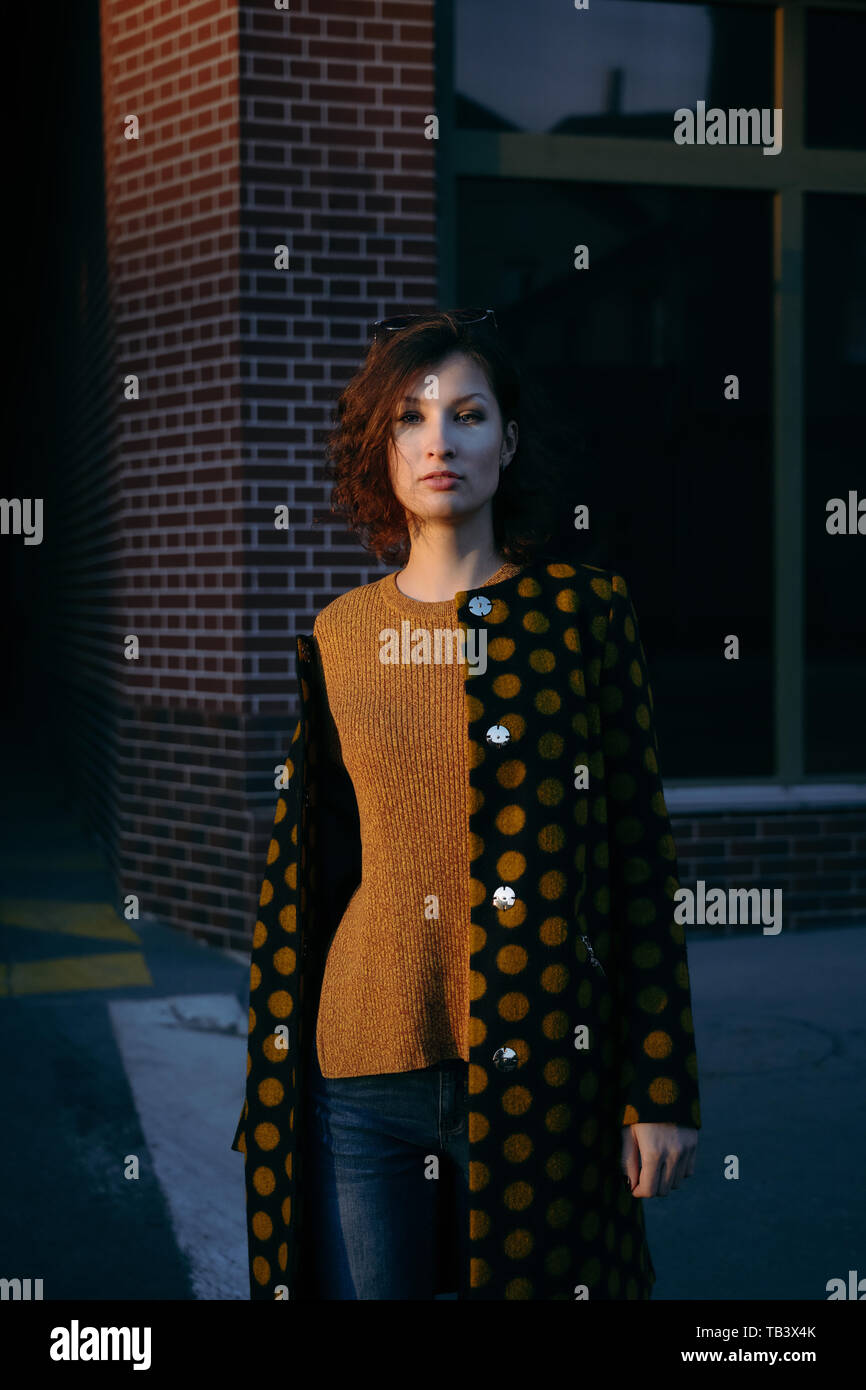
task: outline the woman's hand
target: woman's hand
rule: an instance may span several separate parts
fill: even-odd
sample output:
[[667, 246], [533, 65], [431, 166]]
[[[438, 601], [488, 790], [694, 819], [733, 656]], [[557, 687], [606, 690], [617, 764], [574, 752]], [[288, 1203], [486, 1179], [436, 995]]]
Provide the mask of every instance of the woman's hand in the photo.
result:
[[621, 1166], [630, 1181], [632, 1197], [649, 1197], [667, 1195], [672, 1188], [677, 1188], [681, 1180], [692, 1175], [694, 1170], [698, 1130], [669, 1123], [638, 1123], [623, 1127], [623, 1140]]

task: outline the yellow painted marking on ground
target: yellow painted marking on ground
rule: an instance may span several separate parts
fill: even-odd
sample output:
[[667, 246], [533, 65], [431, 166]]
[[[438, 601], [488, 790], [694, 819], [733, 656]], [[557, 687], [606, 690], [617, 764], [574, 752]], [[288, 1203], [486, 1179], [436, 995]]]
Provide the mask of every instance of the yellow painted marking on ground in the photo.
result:
[[152, 986], [153, 982], [144, 957], [140, 952], [101, 954], [16, 963], [9, 968], [5, 993], [15, 995], [64, 992], [68, 991], [119, 988], [131, 986]]
[[141, 944], [141, 938], [123, 918], [119, 917], [111, 904], [103, 902], [71, 902], [67, 900], [41, 899], [19, 899], [1, 898], [0, 903], [0, 923], [10, 926], [61, 933], [76, 936]]

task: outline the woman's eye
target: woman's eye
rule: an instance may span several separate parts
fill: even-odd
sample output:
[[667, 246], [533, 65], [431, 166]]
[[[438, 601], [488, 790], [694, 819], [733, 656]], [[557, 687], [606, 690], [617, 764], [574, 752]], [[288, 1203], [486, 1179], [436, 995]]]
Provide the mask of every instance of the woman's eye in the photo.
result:
[[[458, 418], [463, 419], [468, 417], [474, 419], [482, 419], [483, 417], [480, 412], [471, 411], [461, 412]], [[408, 420], [410, 416], [417, 416], [418, 412], [410, 411], [398, 417], [398, 423], [402, 423]]]

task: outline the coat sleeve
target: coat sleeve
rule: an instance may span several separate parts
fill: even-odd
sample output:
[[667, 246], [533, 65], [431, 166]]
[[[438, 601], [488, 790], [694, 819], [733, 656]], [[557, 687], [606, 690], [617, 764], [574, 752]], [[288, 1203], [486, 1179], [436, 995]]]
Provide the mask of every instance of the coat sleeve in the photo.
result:
[[613, 573], [600, 685], [602, 743], [605, 765], [610, 867], [610, 913], [616, 955], [621, 1035], [621, 1123], [666, 1122], [697, 1128], [701, 1126], [696, 1054], [684, 927], [674, 920], [674, 896], [679, 887], [676, 850], [663, 793], [651, 687], [635, 609], [623, 576]]
[[[279, 901], [271, 886], [281, 864], [288, 859], [291, 839], [297, 832], [296, 818], [291, 812], [293, 787], [280, 790], [277, 801], [274, 820], [257, 910], [257, 920], [252, 942], [250, 980], [250, 1006], [252, 1011], [252, 983], [255, 976], [261, 977], [263, 967], [267, 975], [266, 949], [273, 955], [273, 945], [267, 948], [266, 943], [275, 940]], [[231, 1146], [234, 1151], [246, 1153], [245, 1133], [248, 1104], [245, 1098]], [[295, 775], [291, 752], [301, 735], [301, 720], [298, 720], [285, 764], [289, 774], [289, 783]]]

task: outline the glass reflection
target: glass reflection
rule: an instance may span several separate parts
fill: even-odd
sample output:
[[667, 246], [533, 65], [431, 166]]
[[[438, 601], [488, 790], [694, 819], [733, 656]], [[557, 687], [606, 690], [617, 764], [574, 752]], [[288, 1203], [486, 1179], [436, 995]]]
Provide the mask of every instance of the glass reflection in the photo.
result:
[[673, 111], [701, 99], [720, 107], [772, 107], [772, 8], [651, 3], [640, 0], [608, 0], [583, 12], [559, 0], [537, 0], [531, 5], [502, 4], [500, 0], [457, 0], [454, 6], [456, 122], [461, 129], [592, 135], [602, 134], [670, 138]]

